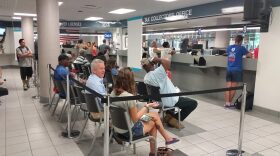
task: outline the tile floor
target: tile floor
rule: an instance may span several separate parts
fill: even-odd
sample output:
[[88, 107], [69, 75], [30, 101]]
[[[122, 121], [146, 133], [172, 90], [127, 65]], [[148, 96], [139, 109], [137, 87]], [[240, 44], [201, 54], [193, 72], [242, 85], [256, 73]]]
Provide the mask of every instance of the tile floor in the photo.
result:
[[[74, 140], [64, 138], [59, 134], [64, 130], [65, 123], [61, 123], [57, 121], [57, 117], [52, 117], [46, 106], [31, 98], [36, 92], [35, 87], [27, 91], [23, 91], [19, 77], [19, 69], [4, 69], [4, 76], [7, 80], [4, 86], [9, 88], [9, 95], [0, 98], [2, 102], [0, 106], [0, 156], [65, 156], [75, 156], [84, 155], [85, 151], [80, 148]], [[174, 149], [178, 149], [190, 156], [205, 155], [210, 156], [224, 156], [227, 149], [237, 148], [237, 142], [239, 126], [239, 112], [232, 110], [226, 110], [221, 107], [199, 99], [199, 106], [185, 121], [198, 127], [205, 130], [205, 132], [195, 134], [182, 137], [180, 142], [169, 147]], [[246, 115], [245, 122], [243, 148], [246, 152], [246, 155], [265, 156], [280, 156], [280, 124], [254, 116], [250, 113]], [[142, 156], [148, 155], [149, 148], [147, 142], [142, 142], [137, 145], [137, 155]], [[94, 124], [89, 124], [83, 138], [91, 139], [95, 127]], [[158, 145], [163, 147], [164, 141], [159, 135], [158, 140]], [[111, 155], [120, 155], [129, 154], [129, 152], [121, 151]], [[79, 121], [75, 129], [79, 129], [84, 121]], [[94, 151], [92, 155], [96, 155]]]

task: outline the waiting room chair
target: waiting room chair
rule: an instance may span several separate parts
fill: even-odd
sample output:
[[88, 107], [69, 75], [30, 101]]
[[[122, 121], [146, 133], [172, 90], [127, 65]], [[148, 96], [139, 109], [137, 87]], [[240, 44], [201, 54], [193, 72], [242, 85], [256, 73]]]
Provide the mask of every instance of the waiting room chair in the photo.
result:
[[[156, 87], [151, 85], [146, 84], [148, 94], [152, 96], [151, 97], [150, 101], [161, 102], [161, 99], [159, 95], [160, 95], [160, 87]], [[164, 112], [165, 112], [169, 110], [173, 110], [178, 113], [178, 123], [180, 126], [181, 119], [180, 112], [180, 108], [178, 107], [170, 107], [164, 106], [163, 104], [159, 106], [158, 109], [160, 109], [161, 115], [164, 121]], [[177, 112], [176, 110], [177, 108]]]
[[[93, 148], [97, 135], [99, 132], [101, 128], [101, 124], [103, 124], [103, 112], [101, 111], [100, 104], [98, 99], [95, 95], [91, 94], [85, 93], [85, 91], [82, 91], [83, 96], [84, 95], [88, 111], [89, 112], [85, 122], [81, 131], [80, 135], [78, 139], [79, 142], [81, 138], [82, 137], [88, 121], [88, 119], [92, 121], [92, 122], [99, 123], [99, 124], [95, 133], [93, 137], [92, 142], [90, 146], [88, 154], [90, 154], [92, 152]], [[91, 115], [96, 113], [96, 114], [100, 114], [100, 116], [99, 118], [95, 118]]]
[[[133, 153], [136, 154], [136, 143], [143, 141], [145, 141], [148, 139], [153, 140], [155, 143], [155, 151], [158, 151], [157, 150], [157, 145], [156, 138], [153, 138], [155, 137], [149, 135], [145, 135], [140, 137], [134, 137], [130, 126], [130, 121], [129, 114], [125, 109], [112, 105], [110, 107], [110, 112], [113, 128], [114, 129], [118, 129], [124, 131], [128, 131], [129, 133], [129, 137], [127, 137], [123, 135], [116, 132], [116, 130], [114, 130], [114, 137], [115, 137], [122, 141], [124, 146], [126, 142], [130, 144], [130, 145], [133, 144]], [[154, 152], [156, 153], [158, 152]]]

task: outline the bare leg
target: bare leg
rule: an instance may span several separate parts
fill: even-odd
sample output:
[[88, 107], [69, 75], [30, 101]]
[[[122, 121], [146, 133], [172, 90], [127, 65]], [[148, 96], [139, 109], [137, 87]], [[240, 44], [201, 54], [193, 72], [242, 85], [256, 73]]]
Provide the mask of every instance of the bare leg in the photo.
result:
[[173, 138], [169, 136], [169, 135], [165, 130], [161, 120], [160, 119], [159, 115], [157, 114], [159, 113], [153, 112], [147, 114], [152, 117], [153, 117], [152, 120], [152, 122], [153, 120], [157, 129], [164, 138], [166, 141], [171, 141], [172, 139]]
[[[225, 94], [225, 101], [226, 103], [230, 103], [230, 91], [226, 91]], [[228, 87], [226, 88], [232, 87], [231, 83], [232, 85], [232, 82], [227, 82], [226, 86]]]
[[[229, 96], [229, 102], [231, 103], [236, 92], [235, 90], [231, 90]], [[231, 87], [235, 87], [239, 84], [237, 82], [231, 82]]]
[[[152, 121], [148, 121], [150, 122], [143, 122], [144, 130], [145, 135], [147, 133], [149, 133], [151, 135], [156, 139], [157, 134], [157, 130], [155, 126], [155, 123]], [[154, 142], [150, 140], [150, 153], [155, 153], [154, 146], [155, 148], [155, 142]]]

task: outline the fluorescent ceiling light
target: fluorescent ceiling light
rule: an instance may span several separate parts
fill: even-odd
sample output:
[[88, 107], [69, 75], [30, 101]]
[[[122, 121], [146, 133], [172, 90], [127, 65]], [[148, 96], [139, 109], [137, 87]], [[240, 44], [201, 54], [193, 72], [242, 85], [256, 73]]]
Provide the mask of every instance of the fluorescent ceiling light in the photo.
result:
[[165, 18], [165, 20], [169, 21], [173, 21], [180, 20], [185, 18], [186, 17], [182, 15], [179, 15], [175, 16], [170, 16]]
[[173, 2], [177, 0], [157, 0], [155, 1], [168, 2]]
[[222, 11], [223, 14], [233, 13], [237, 13], [242, 12], [244, 11], [244, 7], [242, 6], [237, 6], [235, 7], [223, 8]]
[[102, 17], [89, 17], [84, 20], [92, 21], [95, 21], [103, 19]]
[[[193, 31], [180, 31], [178, 32], [163, 32], [157, 33], [143, 34], [144, 36], [155, 35], [169, 35], [184, 34], [192, 34], [197, 32]], [[222, 28], [220, 29], [209, 29], [203, 30], [202, 28], [201, 32], [210, 32], [225, 31], [243, 31], [243, 28]], [[250, 27], [248, 28], [246, 29], [248, 30], [260, 30], [260, 27]]]
[[[17, 17], [13, 16], [12, 19], [17, 20], [21, 20], [22, 18], [21, 17]], [[34, 18], [32, 19], [36, 21], [37, 19], [38, 18]]]
[[119, 8], [121, 9], [114, 10], [109, 12], [109, 13], [114, 14], [124, 14], [136, 11], [137, 10], [123, 8]]
[[37, 14], [23, 13], [14, 13], [15, 16], [25, 16], [36, 17], [37, 15]]
[[58, 6], [61, 6], [63, 3], [64, 2], [58, 2]]
[[17, 20], [21, 20], [21, 17], [12, 17], [12, 19]]

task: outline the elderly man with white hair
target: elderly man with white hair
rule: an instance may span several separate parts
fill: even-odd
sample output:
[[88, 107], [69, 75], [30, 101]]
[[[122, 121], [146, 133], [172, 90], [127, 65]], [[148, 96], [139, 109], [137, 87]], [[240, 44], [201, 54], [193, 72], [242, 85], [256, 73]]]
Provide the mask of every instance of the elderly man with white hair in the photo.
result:
[[[106, 90], [104, 84], [103, 85], [103, 80], [105, 72], [105, 66], [104, 61], [103, 61], [99, 59], [94, 59], [91, 64], [91, 74], [88, 79], [86, 83], [86, 86], [93, 90], [102, 95], [104, 95], [106, 94]], [[103, 108], [103, 107], [104, 106], [100, 107]]]

